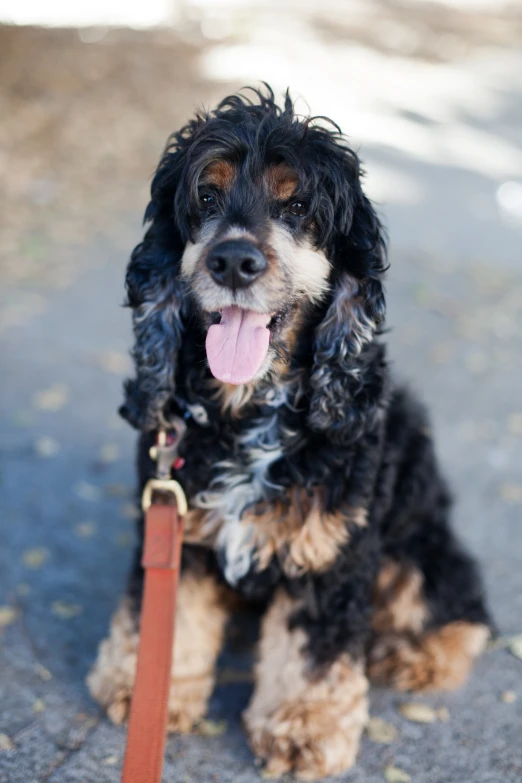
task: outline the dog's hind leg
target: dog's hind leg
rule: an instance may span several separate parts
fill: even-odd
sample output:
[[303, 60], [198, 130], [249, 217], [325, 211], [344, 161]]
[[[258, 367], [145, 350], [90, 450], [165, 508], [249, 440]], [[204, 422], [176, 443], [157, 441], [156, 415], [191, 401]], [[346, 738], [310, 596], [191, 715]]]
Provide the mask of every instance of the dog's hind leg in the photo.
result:
[[368, 672], [371, 680], [403, 690], [449, 690], [459, 687], [466, 679], [475, 660], [484, 649], [489, 635], [489, 621], [475, 564], [456, 542], [444, 519], [434, 516], [430, 519], [424, 519], [401, 553], [384, 561], [377, 579], [374, 599], [373, 634], [368, 656]]
[[422, 408], [407, 394], [397, 393], [391, 401], [383, 465], [376, 492], [381, 543], [382, 560], [374, 591], [373, 633], [368, 652], [368, 671], [371, 679], [405, 690], [452, 689], [464, 682], [475, 659], [484, 648], [488, 637], [489, 619], [484, 600], [482, 585], [476, 565], [455, 537], [450, 524], [451, 496], [440, 474], [428, 420]]

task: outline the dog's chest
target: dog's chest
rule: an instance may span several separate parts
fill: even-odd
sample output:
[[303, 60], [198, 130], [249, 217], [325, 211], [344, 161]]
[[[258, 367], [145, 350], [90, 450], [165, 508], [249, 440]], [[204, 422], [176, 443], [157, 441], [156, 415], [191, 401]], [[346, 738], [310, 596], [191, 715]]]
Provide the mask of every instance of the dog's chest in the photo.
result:
[[205, 512], [202, 534], [210, 537], [219, 553], [219, 558], [226, 580], [232, 585], [236, 585], [242, 577], [246, 575], [254, 564], [258, 539], [255, 523], [244, 519], [244, 512], [276, 496], [279, 488], [270, 480], [270, 469], [284, 454], [279, 430], [277, 412], [267, 419], [257, 423], [242, 434], [231, 454], [215, 466], [214, 474], [209, 486], [195, 494], [190, 505]]

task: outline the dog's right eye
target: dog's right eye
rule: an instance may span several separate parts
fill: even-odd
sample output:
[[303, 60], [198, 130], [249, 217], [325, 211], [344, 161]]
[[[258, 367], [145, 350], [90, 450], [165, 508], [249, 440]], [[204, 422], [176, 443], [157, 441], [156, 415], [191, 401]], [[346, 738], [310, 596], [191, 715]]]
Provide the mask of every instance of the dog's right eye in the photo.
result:
[[200, 202], [202, 206], [207, 207], [214, 205], [215, 201], [215, 197], [212, 194], [208, 193], [202, 193], [199, 198], [200, 198]]

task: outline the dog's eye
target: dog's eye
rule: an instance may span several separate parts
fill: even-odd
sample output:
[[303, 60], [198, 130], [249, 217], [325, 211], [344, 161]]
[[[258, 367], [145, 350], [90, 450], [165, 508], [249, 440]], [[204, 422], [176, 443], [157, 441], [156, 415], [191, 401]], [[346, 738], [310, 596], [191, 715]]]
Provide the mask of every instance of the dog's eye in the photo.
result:
[[202, 193], [199, 198], [202, 205], [206, 207], [212, 206], [215, 202], [215, 198], [212, 194], [208, 193]]
[[308, 209], [308, 205], [303, 201], [292, 201], [288, 206], [288, 211], [293, 215], [298, 217], [302, 217], [306, 216]]

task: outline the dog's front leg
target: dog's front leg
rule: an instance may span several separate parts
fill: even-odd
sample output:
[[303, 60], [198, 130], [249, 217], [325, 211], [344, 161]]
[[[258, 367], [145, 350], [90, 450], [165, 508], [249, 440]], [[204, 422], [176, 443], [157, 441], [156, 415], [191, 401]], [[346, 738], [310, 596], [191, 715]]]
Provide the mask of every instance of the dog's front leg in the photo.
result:
[[266, 763], [266, 775], [276, 777], [293, 770], [302, 779], [314, 780], [330, 775], [338, 774], [354, 764], [361, 734], [367, 719], [367, 685], [363, 660], [355, 660], [345, 652], [329, 665], [315, 671], [307, 650], [307, 634], [300, 628], [289, 629], [289, 621], [296, 607], [295, 602], [282, 590], [276, 597], [264, 620], [260, 648], [260, 655], [256, 670], [256, 686], [252, 700], [244, 715], [245, 724], [253, 752]]
[[284, 587], [277, 593], [263, 621], [254, 695], [244, 715], [245, 724], [253, 752], [265, 762], [267, 776], [278, 776], [293, 770], [300, 778], [312, 780], [340, 773], [353, 765], [368, 713], [367, 684], [363, 653], [371, 602], [371, 582], [376, 556], [363, 551], [359, 563], [355, 553], [344, 552], [328, 573], [289, 584], [294, 597]]
[[[188, 732], [205, 715], [208, 700], [214, 684], [214, 671], [215, 661], [221, 648], [225, 623], [228, 615], [225, 596], [222, 589], [211, 574], [200, 575], [186, 569], [182, 573], [178, 592], [172, 677], [169, 698], [169, 731]], [[139, 638], [139, 615], [133, 608], [133, 602], [127, 598], [115, 613], [108, 638], [101, 643], [97, 660], [89, 674], [87, 682], [93, 698], [105, 708], [110, 719], [115, 723], [120, 723], [127, 719], [135, 679]]]

